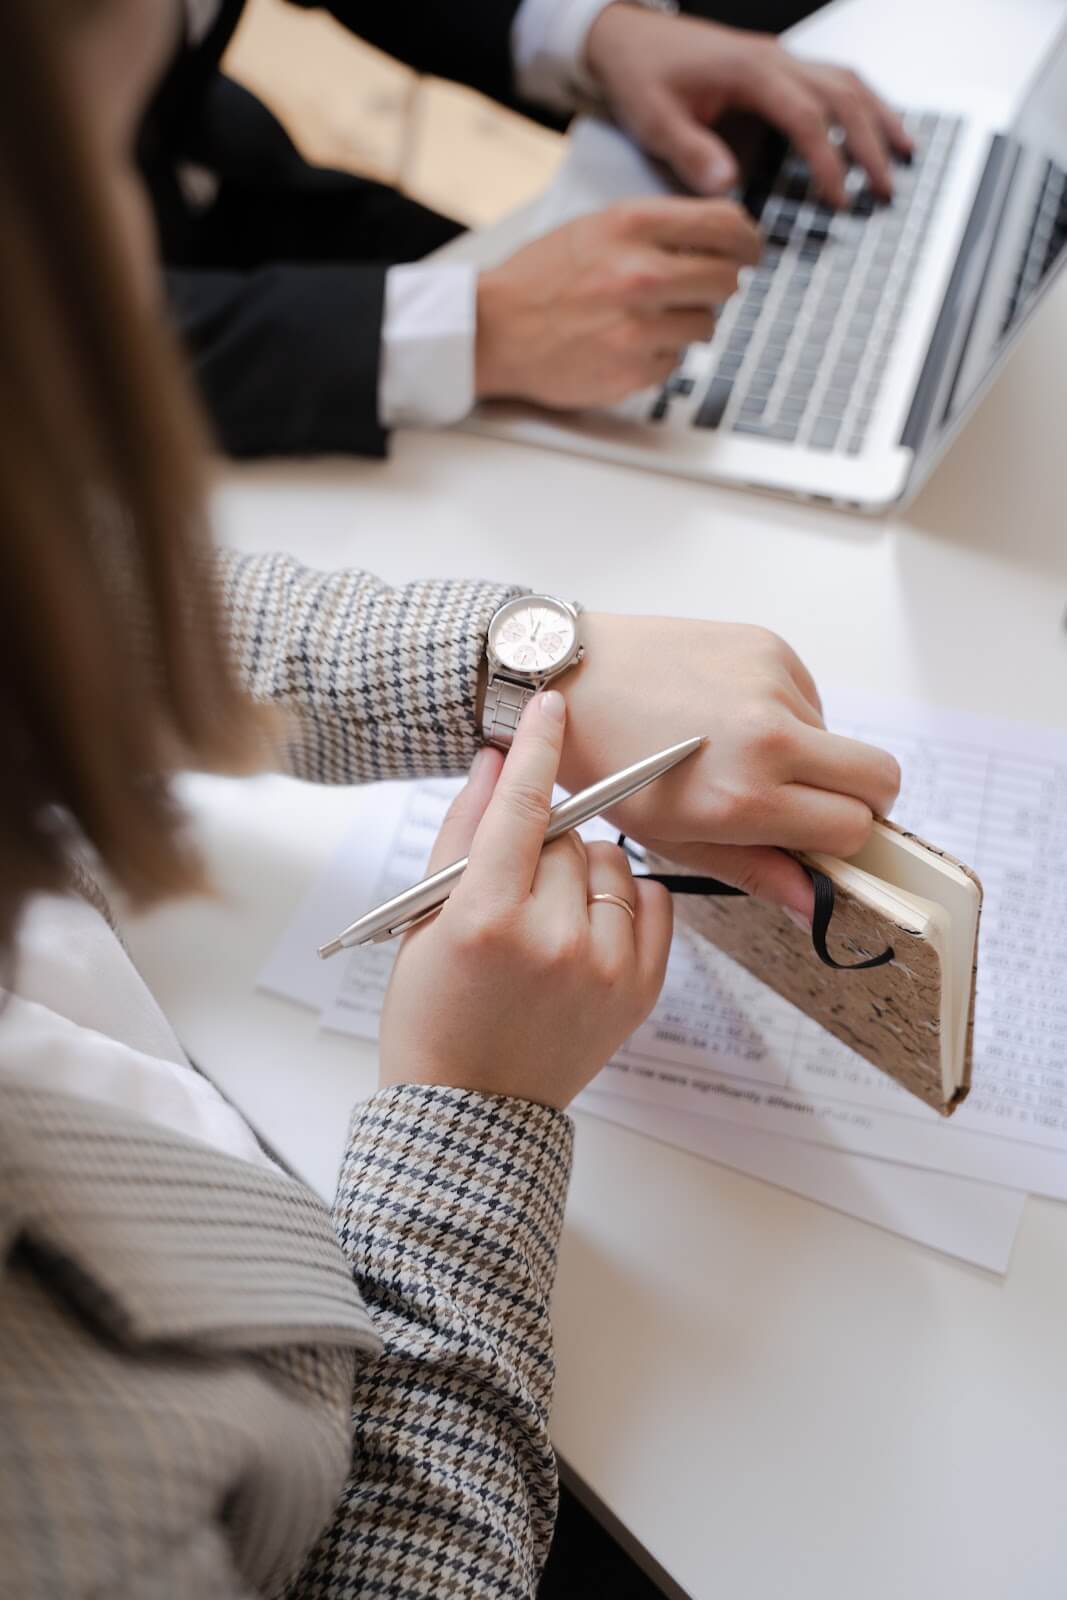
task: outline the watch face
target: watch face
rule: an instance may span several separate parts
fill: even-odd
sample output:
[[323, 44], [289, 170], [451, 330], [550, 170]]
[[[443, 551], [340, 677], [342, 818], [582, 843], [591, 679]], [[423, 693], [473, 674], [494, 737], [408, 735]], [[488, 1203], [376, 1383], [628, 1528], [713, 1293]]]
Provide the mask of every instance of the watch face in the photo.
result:
[[523, 674], [543, 675], [558, 669], [574, 651], [576, 644], [576, 629], [573, 616], [545, 596], [515, 600], [503, 608], [490, 629], [489, 644], [502, 667]]

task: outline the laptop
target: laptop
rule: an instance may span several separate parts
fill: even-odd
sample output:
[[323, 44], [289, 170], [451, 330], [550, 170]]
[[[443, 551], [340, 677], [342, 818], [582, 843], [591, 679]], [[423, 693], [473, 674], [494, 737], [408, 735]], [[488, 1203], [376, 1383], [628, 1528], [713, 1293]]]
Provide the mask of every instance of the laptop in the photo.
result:
[[[1067, 238], [1067, 34], [1059, 30], [1009, 129], [994, 129], [975, 119], [923, 110], [903, 114], [916, 145], [913, 161], [896, 166], [894, 202], [878, 204], [858, 168], [849, 172], [849, 204], [837, 213], [818, 202], [804, 161], [770, 130], [757, 141], [737, 195], [761, 224], [765, 256], [722, 309], [712, 342], [691, 346], [666, 385], [599, 412], [551, 413], [516, 404], [482, 405], [467, 425], [476, 431], [696, 478], [776, 492], [855, 510], [876, 512], [906, 502], [924, 482], [979, 399], [1064, 263]], [[670, 181], [614, 127], [588, 119], [573, 136], [566, 183], [526, 216], [526, 236], [627, 194], [670, 190]]]

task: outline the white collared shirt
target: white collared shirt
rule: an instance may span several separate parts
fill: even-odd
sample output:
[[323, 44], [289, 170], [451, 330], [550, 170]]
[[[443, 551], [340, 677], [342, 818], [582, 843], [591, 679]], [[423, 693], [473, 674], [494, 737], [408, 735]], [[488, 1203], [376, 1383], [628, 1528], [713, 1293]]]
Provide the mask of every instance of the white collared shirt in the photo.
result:
[[274, 1166], [244, 1119], [189, 1062], [164, 1015], [101, 912], [77, 894], [35, 896], [22, 915], [15, 945], [15, 977], [0, 1009], [0, 1076], [26, 1085], [47, 1088], [124, 1110], [139, 1118], [258, 1165]]
[[[392, 267], [387, 271], [377, 412], [383, 427], [454, 424], [468, 414], [474, 404], [477, 270], [471, 265], [417, 263]], [[522, 0], [512, 26], [511, 45], [517, 87], [522, 98], [563, 111], [572, 109], [592, 88], [583, 64], [585, 41], [593, 22], [611, 0]], [[184, 0], [189, 36], [195, 44], [205, 37], [218, 14], [222, 0]]]

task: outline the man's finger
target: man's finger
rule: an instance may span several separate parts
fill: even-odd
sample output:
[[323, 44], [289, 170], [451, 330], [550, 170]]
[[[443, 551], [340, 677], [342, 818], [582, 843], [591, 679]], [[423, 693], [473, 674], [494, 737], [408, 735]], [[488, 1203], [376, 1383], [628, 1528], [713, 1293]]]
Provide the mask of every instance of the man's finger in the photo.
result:
[[503, 753], [485, 746], [475, 756], [467, 782], [452, 802], [433, 846], [428, 865], [428, 874], [435, 872], [468, 854], [478, 826], [491, 798], [503, 764]]
[[[846, 71], [845, 76], [853, 92], [861, 98], [868, 115], [878, 128], [884, 143], [898, 155], [907, 157], [914, 152], [914, 141], [907, 131], [899, 114], [880, 97], [864, 80], [853, 73]], [[815, 68], [808, 70], [822, 70]]]
[[891, 148], [903, 157], [910, 157], [914, 152], [914, 140], [907, 131], [899, 114], [876, 95], [872, 95], [878, 118]]
[[672, 196], [659, 196], [626, 203], [620, 209], [625, 230], [668, 249], [703, 252], [726, 257], [741, 265], [754, 265], [759, 261], [763, 246], [759, 230], [743, 208], [733, 201], [711, 200]]
[[702, 254], [663, 253], [660, 257], [664, 265], [659, 282], [650, 285], [635, 297], [634, 304], [651, 308], [683, 308], [690, 309], [722, 306], [736, 291], [742, 264], [733, 259]]
[[654, 99], [647, 121], [646, 148], [667, 163], [682, 182], [696, 194], [710, 197], [726, 193], [738, 179], [737, 160], [723, 140], [697, 121], [686, 102], [667, 90]]
[[628, 297], [628, 303], [634, 309], [647, 312], [709, 310], [723, 305], [737, 291], [741, 264], [727, 257], [679, 254], [658, 250], [655, 262]]
[[639, 343], [641, 348], [654, 352], [679, 353], [688, 345], [711, 340], [715, 329], [715, 317], [711, 311], [668, 310], [638, 320]]
[[834, 119], [844, 132], [847, 150], [852, 160], [864, 170], [875, 193], [884, 199], [891, 199], [893, 187], [889, 156], [884, 133], [875, 113], [873, 98], [865, 88], [849, 74], [837, 73], [831, 75], [828, 68], [826, 78], [828, 102]]
[[500, 900], [521, 901], [529, 896], [542, 850], [563, 743], [566, 705], [558, 691], [550, 690], [534, 696], [523, 715], [501, 773], [470, 848], [470, 865], [459, 888], [465, 893], [477, 892]]
[[753, 108], [789, 137], [809, 166], [818, 191], [829, 204], [840, 207], [846, 202], [845, 166], [840, 154], [831, 141], [824, 109], [817, 94], [789, 71], [779, 72], [753, 80], [751, 94]]
[[661, 386], [669, 379], [676, 368], [681, 354], [680, 350], [653, 352], [643, 357], [633, 368], [631, 392], [644, 388]]

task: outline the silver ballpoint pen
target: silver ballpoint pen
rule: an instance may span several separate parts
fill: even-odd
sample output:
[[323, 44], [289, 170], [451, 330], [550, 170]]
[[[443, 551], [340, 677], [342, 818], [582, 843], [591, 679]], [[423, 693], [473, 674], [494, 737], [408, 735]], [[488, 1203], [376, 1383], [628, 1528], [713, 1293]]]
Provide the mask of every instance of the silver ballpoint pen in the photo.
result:
[[[466, 868], [470, 859], [464, 856], [362, 916], [333, 939], [319, 947], [318, 954], [324, 960], [343, 949], [384, 942], [397, 936], [437, 910], [447, 899]], [[552, 807], [545, 835], [545, 844], [580, 826], [613, 805], [617, 805], [685, 760], [706, 742], [703, 736], [687, 739], [627, 767]]]

